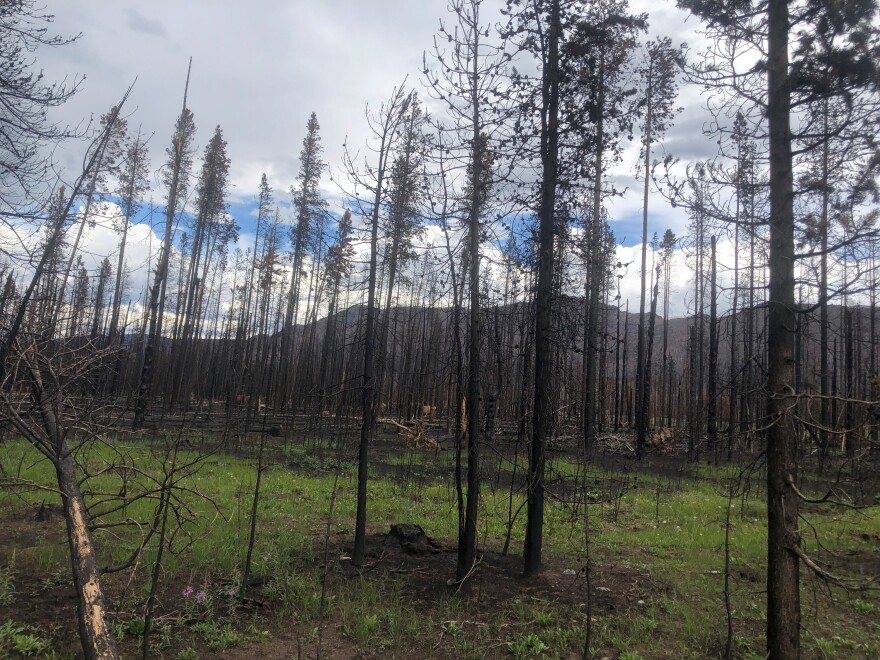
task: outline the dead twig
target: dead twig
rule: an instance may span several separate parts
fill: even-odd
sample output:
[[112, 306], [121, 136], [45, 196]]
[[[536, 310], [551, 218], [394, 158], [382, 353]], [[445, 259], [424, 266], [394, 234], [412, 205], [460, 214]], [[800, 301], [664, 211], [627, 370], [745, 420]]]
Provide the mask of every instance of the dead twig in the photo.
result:
[[836, 576], [820, 566], [799, 546], [795, 546], [787, 548], [799, 557], [806, 567], [810, 569], [813, 573], [826, 582], [834, 585], [849, 591], [867, 591], [880, 590], [880, 585], [872, 586], [880, 577], [880, 576], [874, 576], [865, 580], [861, 580]]

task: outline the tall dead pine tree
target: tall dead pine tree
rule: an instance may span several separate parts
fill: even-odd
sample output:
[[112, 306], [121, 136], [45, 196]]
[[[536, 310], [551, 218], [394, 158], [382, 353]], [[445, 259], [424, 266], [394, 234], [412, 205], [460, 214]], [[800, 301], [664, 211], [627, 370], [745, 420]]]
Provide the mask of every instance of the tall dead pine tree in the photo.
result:
[[167, 150], [168, 161], [163, 176], [164, 183], [168, 186], [168, 194], [166, 203], [164, 232], [162, 246], [149, 294], [148, 319], [148, 330], [142, 363], [132, 428], [138, 429], [143, 426], [150, 403], [155, 355], [161, 339], [165, 300], [175, 219], [180, 205], [186, 196], [193, 162], [193, 140], [195, 129], [192, 112], [187, 108], [187, 96], [191, 64], [190, 60], [184, 92], [182, 110], [177, 120], [172, 144]]

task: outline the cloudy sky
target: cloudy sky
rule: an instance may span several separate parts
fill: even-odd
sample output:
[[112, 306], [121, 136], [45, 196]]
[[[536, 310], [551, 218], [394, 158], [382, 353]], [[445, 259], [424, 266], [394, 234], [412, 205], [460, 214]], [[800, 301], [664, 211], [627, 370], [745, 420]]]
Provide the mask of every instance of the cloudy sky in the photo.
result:
[[[265, 171], [278, 199], [284, 199], [295, 177], [305, 125], [311, 111], [317, 112], [329, 169], [340, 171], [343, 140], [362, 146], [368, 133], [363, 111], [367, 104], [377, 106], [406, 75], [410, 85], [419, 87], [422, 53], [430, 47], [440, 19], [447, 17], [447, 0], [265, 0], [244, 3], [231, 0], [152, 0], [148, 3], [125, 0], [81, 2], [46, 0], [47, 11], [56, 15], [54, 28], [63, 35], [83, 34], [76, 43], [55, 50], [43, 49], [36, 56], [50, 79], [84, 74], [81, 92], [55, 115], [61, 121], [75, 125], [107, 110], [136, 79], [128, 110], [130, 126], [155, 134], [150, 145], [154, 169], [159, 165], [180, 108], [188, 58], [193, 58], [188, 106], [194, 111], [199, 153], [216, 125], [223, 127], [231, 159], [232, 211], [246, 233], [248, 229], [247, 209], [252, 205], [260, 175]], [[679, 99], [685, 111], [665, 142], [668, 151], [685, 159], [713, 153], [714, 146], [699, 135], [706, 116], [700, 107], [699, 90], [687, 89]], [[615, 203], [611, 213], [616, 236], [630, 245], [640, 238], [640, 185], [631, 178], [636, 151], [631, 149], [614, 175], [617, 187], [631, 186], [629, 195]], [[652, 34], [668, 34], [675, 42], [696, 46], [699, 22], [676, 9], [674, 2], [634, 3], [633, 11], [649, 11]], [[658, 194], [652, 198], [652, 230], [661, 234], [669, 226], [681, 236], [687, 221], [683, 211], [669, 207]], [[76, 145], [58, 153], [59, 163], [75, 172], [81, 156]], [[339, 192], [328, 179], [324, 187], [330, 193]], [[488, 3], [490, 12], [501, 3]], [[154, 192], [159, 202], [163, 191]]]

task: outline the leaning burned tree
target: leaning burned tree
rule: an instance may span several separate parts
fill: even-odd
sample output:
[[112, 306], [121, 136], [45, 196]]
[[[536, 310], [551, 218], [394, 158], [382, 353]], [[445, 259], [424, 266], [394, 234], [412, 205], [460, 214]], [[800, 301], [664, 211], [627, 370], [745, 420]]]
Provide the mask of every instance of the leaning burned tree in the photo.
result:
[[112, 135], [120, 112], [131, 91], [129, 88], [98, 135], [89, 146], [84, 157], [82, 172], [74, 183], [70, 194], [66, 197], [64, 186], [60, 186], [60, 190], [49, 207], [48, 217], [43, 219], [45, 230], [41, 249], [33, 259], [33, 274], [18, 303], [17, 308], [8, 325], [8, 330], [0, 343], [0, 378], [5, 376], [6, 361], [24, 323], [27, 313], [31, 311], [31, 302], [38, 285], [42, 281], [50, 262], [58, 257], [60, 248], [68, 228], [74, 204], [86, 190], [93, 173], [100, 165], [106, 147]]
[[117, 658], [115, 642], [108, 624], [97, 556], [75, 456], [80, 448], [95, 437], [91, 418], [95, 411], [74, 401], [73, 393], [87, 389], [96, 369], [102, 368], [103, 362], [89, 344], [76, 349], [49, 339], [39, 339], [36, 333], [20, 332], [10, 351], [3, 380], [0, 384], [0, 415], [40, 453], [51, 462], [56, 474], [57, 492], [61, 497], [66, 525], [73, 580], [78, 596], [77, 607], [79, 632], [84, 653], [88, 660]]

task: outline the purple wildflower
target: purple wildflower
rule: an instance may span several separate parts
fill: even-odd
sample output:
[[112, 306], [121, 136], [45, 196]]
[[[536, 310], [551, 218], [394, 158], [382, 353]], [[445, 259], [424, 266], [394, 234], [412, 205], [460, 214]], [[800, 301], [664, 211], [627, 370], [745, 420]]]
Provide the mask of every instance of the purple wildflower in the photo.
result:
[[199, 591], [196, 595], [196, 601], [200, 604], [205, 602], [206, 598], [206, 592], [204, 591]]
[[187, 585], [185, 589], [184, 589], [182, 593], [185, 598], [188, 598], [193, 594], [194, 590], [192, 586], [191, 585]]

